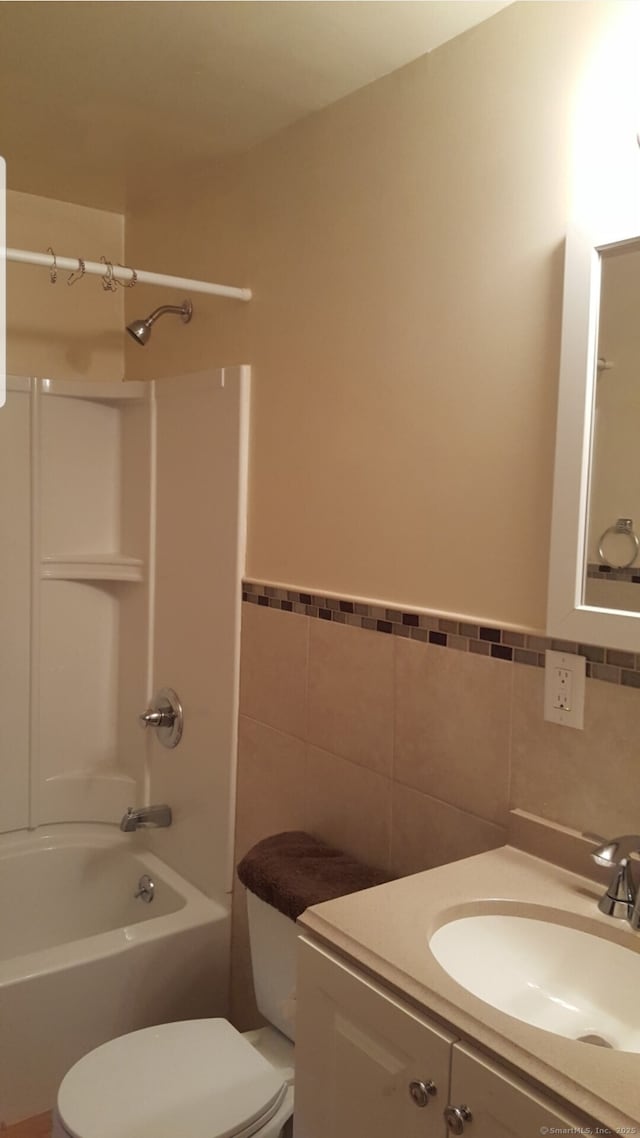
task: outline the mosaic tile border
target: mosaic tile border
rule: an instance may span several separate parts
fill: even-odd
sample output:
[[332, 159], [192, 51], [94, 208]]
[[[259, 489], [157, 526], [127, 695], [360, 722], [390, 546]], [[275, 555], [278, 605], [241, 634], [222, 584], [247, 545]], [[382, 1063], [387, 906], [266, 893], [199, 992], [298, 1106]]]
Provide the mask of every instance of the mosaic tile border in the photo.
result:
[[588, 563], [587, 568], [587, 577], [591, 579], [602, 579], [610, 581], [622, 581], [633, 584], [640, 584], [640, 566], [633, 566], [625, 568], [616, 568], [598, 563]]
[[350, 600], [285, 589], [254, 582], [243, 582], [242, 598], [244, 602], [353, 626], [389, 635], [395, 635], [447, 648], [530, 666], [544, 667], [546, 649], [586, 656], [586, 675], [591, 678], [640, 689], [640, 654], [577, 643], [503, 629], [497, 626], [447, 619], [434, 614], [410, 612], [402, 609], [371, 605]]

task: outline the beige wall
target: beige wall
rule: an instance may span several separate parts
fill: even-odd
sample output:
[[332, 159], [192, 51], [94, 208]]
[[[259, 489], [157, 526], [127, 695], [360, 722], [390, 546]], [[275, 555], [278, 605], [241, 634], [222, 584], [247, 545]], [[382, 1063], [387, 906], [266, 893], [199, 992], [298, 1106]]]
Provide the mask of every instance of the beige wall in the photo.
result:
[[[546, 554], [558, 321], [552, 300], [559, 295], [558, 247], [563, 230], [561, 163], [566, 91], [559, 75], [575, 45], [554, 68], [546, 62], [549, 18], [525, 4], [520, 12], [503, 14], [458, 40], [294, 128], [254, 154], [259, 231], [252, 284], [263, 299], [253, 318], [256, 379], [254, 467], [248, 572], [257, 577], [408, 604], [537, 625], [543, 624]], [[537, 143], [511, 106], [516, 81], [527, 117], [545, 137], [553, 178], [540, 170]], [[544, 88], [540, 66], [552, 81]], [[522, 36], [527, 55], [516, 49]]]
[[[7, 268], [7, 364], [9, 373], [71, 379], [118, 380], [123, 377], [123, 290], [113, 294], [103, 291], [99, 278], [87, 277], [70, 288], [66, 285], [68, 273], [59, 272], [56, 285], [51, 286], [47, 269], [11, 264]], [[124, 261], [124, 219], [121, 215], [9, 190], [7, 197], [7, 242], [9, 247], [45, 252], [50, 245], [58, 255], [97, 260], [103, 255], [115, 263]]]
[[[146, 269], [245, 287], [251, 275], [248, 257], [250, 214], [244, 163], [234, 162], [223, 168], [179, 171], [177, 186], [164, 185], [161, 196], [143, 202], [126, 220], [126, 262]], [[176, 317], [166, 317], [154, 325], [152, 338], [143, 349], [127, 336], [126, 351], [127, 379], [151, 379], [198, 371], [208, 367], [249, 363], [248, 322], [251, 306], [243, 302], [192, 293], [193, 316], [189, 326], [181, 325]], [[137, 286], [125, 294], [127, 321], [146, 315], [160, 304], [181, 304], [186, 291]]]
[[[180, 212], [179, 194], [128, 218], [127, 239], [138, 260], [161, 259], [169, 269], [251, 285], [256, 294], [247, 311], [230, 302], [207, 302], [204, 320], [183, 335], [165, 325], [154, 359], [177, 352], [183, 366], [201, 367], [207, 357], [247, 358], [255, 368], [248, 574], [263, 579], [540, 628], [544, 625], [562, 274], [562, 243], [570, 212], [572, 125], [577, 90], [595, 45], [619, 9], [608, 3], [521, 3], [422, 59], [276, 136], [216, 183], [185, 177], [187, 207]], [[142, 363], [129, 354], [133, 376]]]

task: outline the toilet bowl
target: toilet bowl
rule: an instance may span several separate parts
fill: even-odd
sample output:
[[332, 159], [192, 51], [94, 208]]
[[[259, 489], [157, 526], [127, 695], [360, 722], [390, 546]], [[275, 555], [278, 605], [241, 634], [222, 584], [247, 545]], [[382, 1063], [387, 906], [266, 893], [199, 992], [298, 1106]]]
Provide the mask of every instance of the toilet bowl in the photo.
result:
[[52, 1138], [250, 1138], [282, 1138], [293, 1111], [293, 1031], [292, 1016], [296, 934], [295, 924], [249, 893], [248, 902], [253, 967], [258, 1007], [274, 1025], [241, 1035], [226, 1019], [206, 1019], [176, 1022], [145, 1028], [106, 1042], [80, 1059], [66, 1074], [59, 1088], [53, 1119]]

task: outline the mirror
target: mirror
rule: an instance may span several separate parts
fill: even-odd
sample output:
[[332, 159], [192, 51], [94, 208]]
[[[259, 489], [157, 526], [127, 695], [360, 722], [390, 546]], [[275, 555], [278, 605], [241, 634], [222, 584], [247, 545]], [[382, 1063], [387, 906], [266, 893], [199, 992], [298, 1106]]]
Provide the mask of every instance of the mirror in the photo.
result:
[[576, 231], [567, 237], [560, 376], [549, 587], [548, 632], [556, 638], [629, 650], [640, 650], [640, 481], [637, 456], [640, 417], [640, 235], [610, 235], [599, 241]]
[[587, 539], [583, 598], [586, 605], [640, 613], [640, 488], [637, 447], [640, 436], [640, 238], [601, 249], [600, 257], [600, 290], [589, 490]]

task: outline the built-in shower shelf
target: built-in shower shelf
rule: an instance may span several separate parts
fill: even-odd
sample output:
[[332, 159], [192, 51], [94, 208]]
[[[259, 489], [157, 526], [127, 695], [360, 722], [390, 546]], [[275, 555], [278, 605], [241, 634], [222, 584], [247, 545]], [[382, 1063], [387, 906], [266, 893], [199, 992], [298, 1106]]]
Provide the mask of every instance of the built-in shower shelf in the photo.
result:
[[138, 582], [144, 581], [144, 562], [140, 559], [118, 554], [89, 555], [81, 554], [48, 556], [41, 559], [41, 568], [40, 575], [42, 579], [54, 580], [87, 581], [92, 580]]

